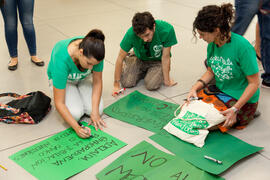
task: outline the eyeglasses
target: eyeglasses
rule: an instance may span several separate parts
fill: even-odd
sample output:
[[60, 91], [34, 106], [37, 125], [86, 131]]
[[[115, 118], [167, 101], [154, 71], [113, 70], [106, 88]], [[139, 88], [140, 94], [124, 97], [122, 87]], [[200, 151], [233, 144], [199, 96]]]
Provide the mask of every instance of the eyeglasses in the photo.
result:
[[145, 51], [146, 49], [146, 53], [145, 53], [147, 57], [151, 57], [150, 47], [150, 43], [145, 43], [144, 46]]

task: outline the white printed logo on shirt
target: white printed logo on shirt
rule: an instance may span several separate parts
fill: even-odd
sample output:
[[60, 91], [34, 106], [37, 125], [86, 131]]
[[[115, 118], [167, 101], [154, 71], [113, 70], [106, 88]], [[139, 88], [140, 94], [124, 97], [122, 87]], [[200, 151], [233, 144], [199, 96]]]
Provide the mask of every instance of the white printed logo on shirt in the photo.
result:
[[155, 53], [154, 56], [156, 57], [160, 57], [162, 52], [163, 46], [164, 45], [157, 45], [153, 46], [153, 49]]
[[211, 56], [209, 63], [210, 61], [210, 66], [212, 69], [215, 75], [220, 81], [229, 80], [233, 78], [232, 70], [233, 66], [233, 64], [231, 60], [229, 58], [225, 59], [223, 57], [213, 56], [212, 58]]

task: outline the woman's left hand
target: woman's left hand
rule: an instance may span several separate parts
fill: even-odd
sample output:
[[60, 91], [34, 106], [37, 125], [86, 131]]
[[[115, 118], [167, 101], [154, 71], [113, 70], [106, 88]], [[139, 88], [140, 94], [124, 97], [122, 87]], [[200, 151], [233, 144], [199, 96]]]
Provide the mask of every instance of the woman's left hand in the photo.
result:
[[236, 116], [237, 118], [237, 112], [236, 114], [232, 108], [230, 108], [228, 109], [219, 113], [223, 114], [222, 115], [226, 116], [226, 119], [223, 125], [223, 127], [229, 128], [233, 126], [236, 122], [237, 121]]
[[[93, 124], [97, 132], [98, 129], [100, 129], [102, 130], [102, 126], [105, 127], [106, 127], [106, 123], [102, 120], [99, 114], [95, 114], [91, 113], [90, 117], [91, 117], [92, 122], [92, 126]], [[89, 124], [90, 126], [90, 123]]]

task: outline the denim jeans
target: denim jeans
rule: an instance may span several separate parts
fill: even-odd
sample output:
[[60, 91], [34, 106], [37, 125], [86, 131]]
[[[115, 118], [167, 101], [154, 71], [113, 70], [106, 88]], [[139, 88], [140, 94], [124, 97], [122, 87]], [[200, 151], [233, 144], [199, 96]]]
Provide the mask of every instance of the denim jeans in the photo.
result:
[[269, 83], [270, 83], [270, 0], [264, 0], [260, 9], [258, 13], [260, 30], [261, 42], [261, 58], [263, 67], [265, 72], [262, 75], [263, 80]]
[[256, 14], [258, 13], [259, 5], [260, 0], [235, 0], [236, 16], [235, 22], [233, 27], [232, 28], [232, 32], [242, 35], [245, 33], [250, 23]]
[[11, 57], [17, 57], [18, 55], [17, 46], [18, 42], [17, 27], [18, 21], [17, 14], [17, 10], [18, 8], [20, 22], [21, 22], [23, 29], [24, 36], [29, 50], [30, 55], [32, 56], [36, 55], [36, 37], [33, 22], [34, 0], [5, 0], [5, 3], [3, 7], [1, 7], [1, 11], [3, 16], [5, 27], [5, 36], [10, 56]]

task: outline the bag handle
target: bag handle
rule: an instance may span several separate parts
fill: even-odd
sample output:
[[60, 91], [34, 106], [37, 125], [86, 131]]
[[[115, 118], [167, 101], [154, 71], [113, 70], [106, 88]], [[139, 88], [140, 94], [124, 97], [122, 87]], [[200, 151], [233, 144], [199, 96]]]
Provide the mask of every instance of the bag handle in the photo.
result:
[[[12, 107], [5, 104], [1, 104], [0, 102], [0, 110], [4, 110], [9, 111], [15, 115], [20, 112], [20, 109], [17, 109]], [[1, 114], [0, 116], [1, 118]]]
[[22, 95], [20, 95], [16, 93], [9, 92], [7, 93], [0, 93], [0, 97], [10, 96], [11, 97], [17, 98], [21, 96]]

